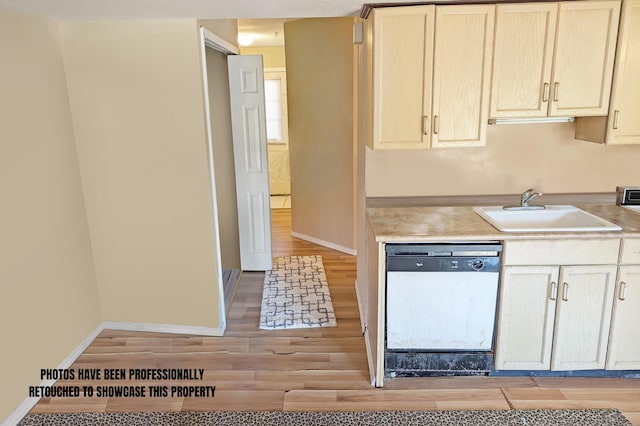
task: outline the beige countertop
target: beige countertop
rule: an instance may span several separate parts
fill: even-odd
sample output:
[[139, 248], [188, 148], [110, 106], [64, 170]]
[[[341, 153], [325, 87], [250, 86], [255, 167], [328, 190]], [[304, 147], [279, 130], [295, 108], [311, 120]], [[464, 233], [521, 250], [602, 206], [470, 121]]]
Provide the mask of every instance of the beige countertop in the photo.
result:
[[411, 242], [466, 241], [541, 239], [578, 239], [640, 237], [640, 214], [615, 205], [577, 205], [577, 207], [620, 226], [623, 230], [600, 232], [500, 232], [473, 211], [471, 206], [434, 207], [372, 207], [367, 209], [368, 220], [377, 242]]

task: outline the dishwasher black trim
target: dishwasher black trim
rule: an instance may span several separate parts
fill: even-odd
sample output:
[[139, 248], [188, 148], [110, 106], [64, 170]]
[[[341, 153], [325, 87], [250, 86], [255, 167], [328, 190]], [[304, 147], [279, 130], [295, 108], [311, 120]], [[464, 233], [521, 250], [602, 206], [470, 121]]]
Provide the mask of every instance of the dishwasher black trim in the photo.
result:
[[432, 257], [417, 255], [399, 256], [388, 257], [387, 262], [387, 272], [432, 272], [436, 271], [443, 272], [467, 272], [471, 273], [494, 272], [499, 272], [500, 268], [500, 260], [499, 256], [475, 256], [471, 257], [463, 256], [442, 256]]
[[480, 248], [484, 251], [502, 252], [502, 246], [500, 242], [496, 241], [489, 241], [485, 242], [462, 242], [440, 243], [387, 243], [385, 248], [387, 255], [397, 256], [410, 255], [432, 256], [447, 255], [454, 251], [458, 252], [463, 251], [476, 251]]
[[492, 352], [431, 352], [386, 350], [385, 355], [385, 377], [389, 378], [398, 377], [463, 376], [488, 376], [494, 371], [494, 356]]

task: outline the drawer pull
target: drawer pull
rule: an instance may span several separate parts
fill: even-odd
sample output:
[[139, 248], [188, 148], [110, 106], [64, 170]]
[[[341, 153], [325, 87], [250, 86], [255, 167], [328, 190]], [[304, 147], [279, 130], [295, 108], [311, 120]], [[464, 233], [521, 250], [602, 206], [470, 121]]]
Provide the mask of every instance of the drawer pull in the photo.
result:
[[558, 291], [558, 286], [556, 282], [555, 281], [551, 283], [551, 294], [550, 299], [555, 301], [557, 299]]
[[433, 134], [436, 135], [438, 134], [439, 130], [439, 117], [438, 115], [434, 115], [433, 122]]
[[542, 101], [546, 103], [549, 99], [549, 91], [550, 87], [549, 83], [545, 82], [543, 86], [543, 94]]
[[563, 293], [562, 300], [564, 301], [568, 301], [569, 284], [566, 282], [564, 282], [563, 285]]
[[624, 300], [626, 299], [626, 294], [627, 284], [623, 281], [621, 281], [620, 284], [619, 296], [619, 300], [623, 301]]
[[429, 131], [428, 118], [428, 116], [424, 116], [423, 119], [423, 133], [424, 135], [428, 135]]

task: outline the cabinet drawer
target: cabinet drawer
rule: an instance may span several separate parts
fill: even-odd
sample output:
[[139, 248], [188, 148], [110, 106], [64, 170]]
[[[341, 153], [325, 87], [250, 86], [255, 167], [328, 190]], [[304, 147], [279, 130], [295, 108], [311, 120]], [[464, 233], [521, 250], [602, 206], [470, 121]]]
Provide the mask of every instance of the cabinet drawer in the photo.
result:
[[[520, 241], [506, 241], [503, 246], [503, 265], [577, 265], [600, 264], [617, 264], [620, 245], [620, 239], [611, 239], [552, 240]], [[640, 259], [640, 253], [636, 252], [640, 249], [640, 239], [635, 253]]]
[[628, 238], [622, 240], [621, 246], [620, 263], [623, 264], [640, 264], [640, 239]]

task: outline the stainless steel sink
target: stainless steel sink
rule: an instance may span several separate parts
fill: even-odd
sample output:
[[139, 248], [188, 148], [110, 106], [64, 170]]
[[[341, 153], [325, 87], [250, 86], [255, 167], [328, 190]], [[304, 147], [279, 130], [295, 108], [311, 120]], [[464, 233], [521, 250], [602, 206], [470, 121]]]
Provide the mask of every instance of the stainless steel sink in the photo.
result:
[[501, 206], [493, 206], [473, 207], [474, 211], [498, 230], [505, 232], [577, 232], [610, 231], [622, 230], [620, 226], [571, 205], [552, 205], [540, 210], [506, 210]]

